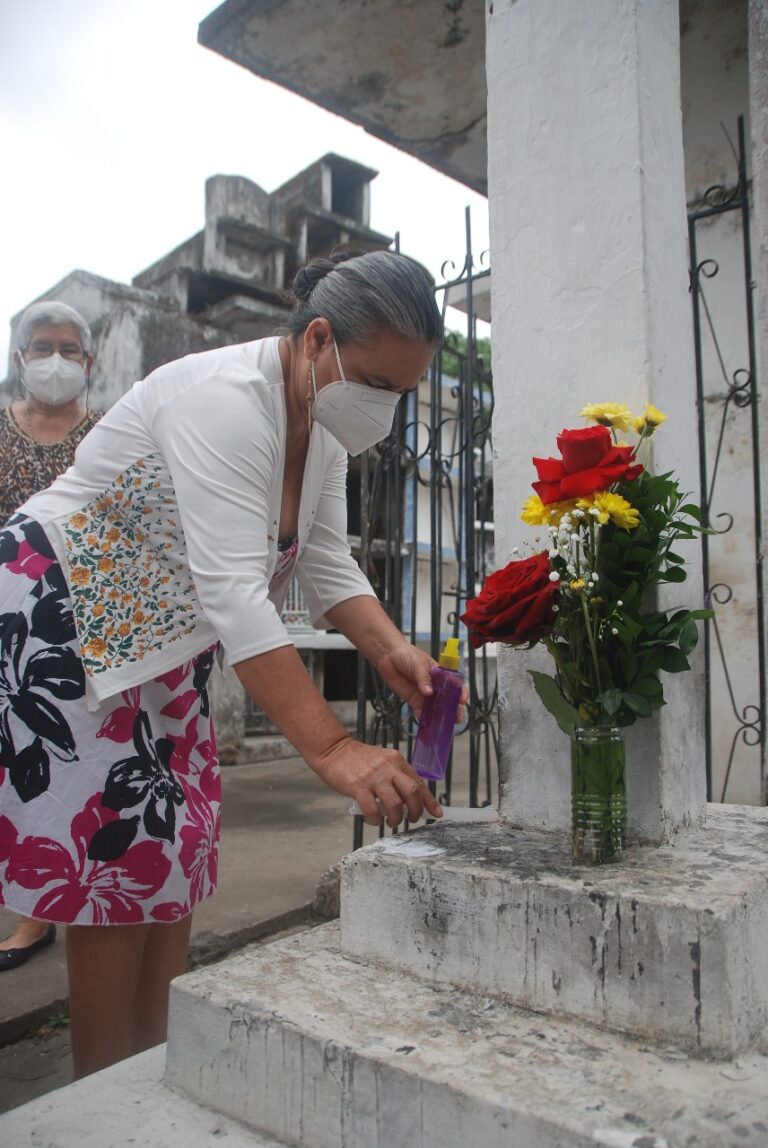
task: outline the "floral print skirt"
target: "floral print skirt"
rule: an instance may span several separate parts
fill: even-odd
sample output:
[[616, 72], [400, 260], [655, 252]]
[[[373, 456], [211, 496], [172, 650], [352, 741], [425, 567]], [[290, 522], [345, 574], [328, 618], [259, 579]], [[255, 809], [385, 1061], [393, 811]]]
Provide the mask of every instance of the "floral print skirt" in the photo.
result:
[[207, 691], [215, 647], [181, 666], [101, 704], [95, 712], [86, 707], [84, 670], [80, 659], [68, 587], [42, 527], [19, 513], [0, 530], [0, 905], [39, 920], [65, 924], [109, 925], [175, 921], [189, 914], [196, 903], [215, 892], [220, 826], [220, 777]]

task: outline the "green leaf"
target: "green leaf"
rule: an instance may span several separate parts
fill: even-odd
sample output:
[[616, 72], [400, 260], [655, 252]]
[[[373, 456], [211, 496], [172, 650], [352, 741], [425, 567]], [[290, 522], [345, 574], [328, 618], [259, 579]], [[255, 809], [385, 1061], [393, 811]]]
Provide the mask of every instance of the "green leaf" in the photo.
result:
[[639, 587], [638, 583], [633, 581], [629, 583], [622, 593], [622, 600], [625, 608], [633, 602], [638, 595], [639, 591]]
[[689, 618], [682, 626], [679, 638], [679, 645], [680, 649], [684, 655], [690, 654], [697, 646], [699, 639], [698, 627], [693, 619]]
[[611, 688], [604, 691], [596, 700], [602, 705], [603, 710], [609, 715], [615, 714], [619, 708], [622, 702], [622, 690], [615, 688]]
[[634, 682], [632, 686], [632, 692], [647, 698], [652, 699], [661, 698], [663, 695], [663, 689], [661, 683], [656, 677], [646, 676]]
[[679, 508], [679, 513], [688, 515], [688, 516], [693, 518], [697, 521], [700, 521], [701, 517], [701, 512], [699, 507], [695, 504], [689, 503]]
[[682, 565], [685, 563], [685, 559], [675, 553], [668, 551], [666, 555], [667, 561], [675, 564]]
[[687, 658], [682, 650], [672, 646], [664, 650], [662, 654], [660, 669], [672, 673], [682, 672], [690, 669], [690, 665]]
[[666, 568], [662, 576], [662, 580], [674, 583], [681, 583], [685, 581], [687, 576], [686, 572], [681, 566], [671, 566]]
[[574, 737], [577, 725], [583, 724], [579, 718], [577, 711], [566, 701], [553, 678], [548, 675], [538, 671], [529, 671], [537, 694], [547, 710], [552, 714], [560, 728], [569, 737]]
[[646, 563], [652, 561], [655, 557], [655, 551], [647, 547], [634, 545], [628, 553], [626, 561], [635, 563], [640, 562]]
[[649, 699], [639, 694], [632, 691], [624, 691], [622, 696], [624, 701], [629, 708], [640, 717], [650, 717], [652, 713], [652, 708]]
[[691, 619], [698, 620], [708, 620], [714, 617], [714, 610], [710, 609], [699, 609], [690, 612]]

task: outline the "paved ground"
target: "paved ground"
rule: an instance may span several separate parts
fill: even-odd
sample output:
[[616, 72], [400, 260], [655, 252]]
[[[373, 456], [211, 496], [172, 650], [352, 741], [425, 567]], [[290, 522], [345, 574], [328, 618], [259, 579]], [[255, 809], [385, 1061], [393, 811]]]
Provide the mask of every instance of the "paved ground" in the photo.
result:
[[[224, 787], [219, 892], [195, 912], [192, 934], [192, 963], [217, 961], [240, 947], [320, 923], [312, 907], [319, 880], [352, 846], [352, 819], [348, 813], [349, 801], [330, 791], [296, 756], [225, 768], [222, 773]], [[63, 937], [17, 970], [0, 975], [0, 1113], [69, 1083], [71, 1075], [67, 1021], [67, 987]], [[456, 742], [457, 774], [465, 779], [467, 751], [466, 738]], [[0, 937], [12, 930], [14, 915], [0, 908]], [[467, 803], [466, 780], [454, 787], [453, 803]], [[376, 830], [366, 826], [366, 842], [376, 839]]]
[[[224, 800], [219, 892], [196, 911], [193, 927], [193, 957], [205, 960], [215, 959], [244, 944], [284, 928], [312, 923], [311, 906], [318, 882], [328, 868], [352, 847], [352, 826], [347, 801], [325, 787], [299, 758], [223, 769]], [[0, 985], [0, 1107], [2, 1112], [69, 1081], [69, 1050], [66, 1023], [66, 971], [63, 937], [17, 970], [2, 974]], [[0, 934], [11, 932], [13, 915], [0, 909]], [[21, 1041], [19, 1037], [38, 1029], [39, 1036]]]

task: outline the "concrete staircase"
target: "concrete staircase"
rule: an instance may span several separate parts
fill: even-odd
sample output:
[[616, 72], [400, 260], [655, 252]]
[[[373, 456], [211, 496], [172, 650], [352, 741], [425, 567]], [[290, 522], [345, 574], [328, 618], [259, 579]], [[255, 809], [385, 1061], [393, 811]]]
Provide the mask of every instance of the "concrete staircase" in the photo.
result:
[[81, 1131], [99, 1127], [98, 1148], [132, 1145], [195, 1148], [225, 1142], [233, 1148], [265, 1148], [279, 1142], [310, 1148], [580, 1148], [594, 1145], [621, 1148], [762, 1148], [768, 1144], [768, 1047], [760, 1044], [764, 1030], [768, 829], [765, 810], [715, 810], [708, 836], [686, 835], [677, 847], [633, 851], [625, 865], [595, 870], [571, 866], [564, 839], [523, 834], [506, 825], [435, 825], [400, 838], [387, 838], [345, 859], [342, 875], [342, 923], [317, 928], [183, 977], [174, 984], [165, 1072], [156, 1050], [0, 1118], [0, 1145], [91, 1148]]

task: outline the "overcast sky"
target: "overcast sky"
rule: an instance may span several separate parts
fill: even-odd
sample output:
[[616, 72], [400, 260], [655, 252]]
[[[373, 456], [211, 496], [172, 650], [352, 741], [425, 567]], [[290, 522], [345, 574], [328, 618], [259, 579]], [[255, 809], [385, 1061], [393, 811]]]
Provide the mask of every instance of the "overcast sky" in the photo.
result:
[[4, 373], [10, 316], [77, 267], [124, 283], [204, 225], [204, 180], [214, 173], [242, 174], [270, 191], [327, 152], [334, 151], [380, 171], [372, 186], [371, 226], [389, 235], [400, 229], [402, 249], [424, 261], [437, 278], [444, 259], [464, 259], [464, 206], [471, 206], [477, 251], [487, 246], [487, 207], [484, 198], [342, 120], [197, 45], [197, 25], [217, 4], [209, 0], [0, 0], [0, 118], [4, 163], [1, 189], [0, 378]]

